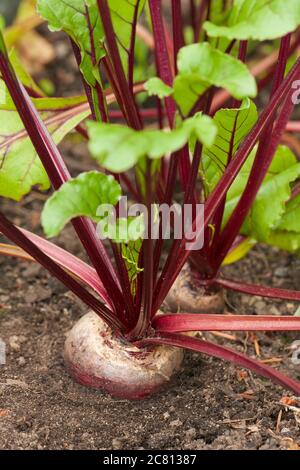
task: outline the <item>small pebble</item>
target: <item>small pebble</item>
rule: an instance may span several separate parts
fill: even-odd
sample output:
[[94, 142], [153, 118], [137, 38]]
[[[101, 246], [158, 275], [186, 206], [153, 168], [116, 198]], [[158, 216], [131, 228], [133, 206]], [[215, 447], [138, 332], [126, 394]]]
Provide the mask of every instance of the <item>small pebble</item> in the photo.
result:
[[116, 438], [112, 440], [112, 446], [113, 450], [121, 450], [123, 449], [123, 445], [121, 440]]
[[196, 437], [196, 430], [195, 428], [191, 428], [189, 429], [185, 432], [186, 439], [187, 438], [189, 440], [194, 440]]
[[20, 366], [24, 366], [26, 363], [26, 361], [24, 357], [22, 356], [18, 358], [17, 361], [18, 365]]
[[11, 336], [9, 339], [9, 346], [11, 350], [15, 352], [19, 352], [21, 348], [19, 341], [19, 338], [16, 336]]
[[267, 308], [266, 303], [263, 301], [259, 301], [255, 303], [255, 309], [258, 314], [266, 314], [266, 310]]
[[289, 270], [288, 268], [284, 267], [278, 267], [280, 268], [276, 268], [274, 272], [275, 276], [282, 278], [284, 278], [288, 276]]
[[170, 427], [181, 427], [183, 424], [181, 420], [179, 419], [175, 420], [170, 422]]
[[268, 308], [268, 313], [272, 315], [281, 315], [281, 313], [277, 307], [273, 306], [272, 306]]

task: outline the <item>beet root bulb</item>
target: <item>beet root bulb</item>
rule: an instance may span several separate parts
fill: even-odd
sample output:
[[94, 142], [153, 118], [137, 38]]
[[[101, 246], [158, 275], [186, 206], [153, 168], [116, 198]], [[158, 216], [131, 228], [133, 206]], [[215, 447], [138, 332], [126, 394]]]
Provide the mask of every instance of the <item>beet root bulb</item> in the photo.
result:
[[89, 312], [78, 321], [68, 335], [65, 344], [64, 358], [67, 368], [77, 382], [90, 387], [105, 390], [115, 397], [132, 400], [141, 399], [151, 395], [169, 382], [173, 374], [180, 369], [183, 358], [183, 350], [166, 346], [156, 346], [149, 350], [139, 349], [134, 345], [117, 337], [107, 325], [93, 312]]
[[222, 290], [208, 293], [203, 286], [200, 285], [196, 278], [193, 277], [192, 270], [187, 263], [182, 270], [166, 298], [165, 303], [166, 309], [172, 312], [177, 313], [215, 314], [224, 312], [225, 302], [223, 292]]

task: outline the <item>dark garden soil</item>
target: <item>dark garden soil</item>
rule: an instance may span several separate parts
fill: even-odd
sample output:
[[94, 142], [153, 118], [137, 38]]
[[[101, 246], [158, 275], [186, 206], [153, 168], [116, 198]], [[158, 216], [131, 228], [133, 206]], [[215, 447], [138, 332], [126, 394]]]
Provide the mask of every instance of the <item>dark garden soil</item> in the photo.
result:
[[[0, 366], [0, 449], [300, 449], [300, 414], [279, 404], [282, 398], [293, 395], [268, 381], [216, 360], [195, 354], [187, 354], [182, 370], [167, 388], [151, 398], [141, 402], [128, 402], [114, 399], [99, 391], [91, 390], [74, 383], [65, 370], [62, 356], [65, 334], [86, 310], [84, 306], [41, 268], [33, 264], [0, 257], [0, 337], [7, 344], [7, 361], [5, 366]], [[245, 260], [224, 270], [236, 279], [295, 289], [300, 286], [300, 259], [266, 247], [257, 247]], [[205, 338], [225, 344], [256, 357], [259, 352], [261, 359], [300, 380], [300, 366], [293, 365], [291, 359], [291, 345], [300, 336], [295, 334], [229, 334], [228, 338], [207, 334]], [[298, 305], [287, 302], [280, 302], [227, 293], [227, 311], [239, 313], [268, 314], [274, 315], [295, 313]], [[21, 205], [10, 202], [0, 202], [10, 219], [39, 233], [39, 212], [45, 196], [36, 192], [28, 196]], [[87, 157], [82, 144], [66, 143], [64, 153], [74, 173], [94, 165]], [[71, 228], [67, 228], [59, 239], [60, 245], [78, 255], [83, 254]], [[73, 91], [70, 68], [60, 67], [59, 91]], [[68, 47], [65, 42], [58, 41], [56, 47], [60, 48], [61, 64], [68, 62]], [[65, 86], [61, 87], [63, 73], [67, 74]], [[51, 77], [56, 78], [53, 70], [49, 69]]]
[[[279, 449], [300, 448], [299, 414], [285, 408], [279, 403], [283, 396], [292, 396], [271, 383], [219, 361], [195, 354], [187, 354], [182, 371], [165, 390], [143, 402], [129, 402], [113, 399], [101, 392], [88, 389], [74, 383], [65, 370], [62, 355], [65, 334], [85, 311], [85, 307], [37, 265], [1, 257], [0, 262], [0, 336], [7, 345], [7, 364], [0, 367], [0, 449], [7, 449], [244, 449]], [[294, 289], [300, 285], [300, 260], [269, 248], [258, 247], [244, 261], [225, 269], [232, 277]], [[262, 360], [270, 360], [274, 365], [294, 377], [300, 379], [300, 367], [292, 365], [290, 348], [297, 334], [259, 334], [255, 337], [244, 334], [231, 335], [227, 340], [207, 333], [209, 340], [219, 341], [255, 357], [255, 342], [259, 347]], [[278, 315], [294, 313], [297, 307], [294, 303], [265, 300], [227, 293], [227, 310], [231, 312]], [[37, 195], [31, 195], [24, 200], [22, 207], [5, 202], [5, 208], [11, 219], [38, 232], [40, 201], [34, 200]], [[72, 228], [67, 228], [60, 237], [59, 244], [78, 255], [82, 251], [73, 234]]]

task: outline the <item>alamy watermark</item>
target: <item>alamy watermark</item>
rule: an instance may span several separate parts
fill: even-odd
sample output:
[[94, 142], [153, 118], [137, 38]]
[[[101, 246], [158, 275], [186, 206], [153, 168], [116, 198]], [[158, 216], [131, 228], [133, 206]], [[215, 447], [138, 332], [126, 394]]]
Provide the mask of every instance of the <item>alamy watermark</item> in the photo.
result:
[[292, 83], [292, 89], [296, 90], [295, 91], [292, 96], [292, 101], [294, 105], [299, 105], [300, 103], [300, 80], [297, 80]]
[[173, 205], [161, 204], [152, 204], [149, 210], [145, 204], [133, 204], [129, 206], [127, 196], [121, 198], [117, 209], [114, 205], [106, 204], [100, 205], [97, 210], [97, 216], [100, 220], [97, 226], [97, 237], [102, 240], [109, 238], [122, 241], [123, 240], [151, 239], [153, 240], [162, 239], [167, 240], [171, 239], [184, 240], [186, 250], [191, 251], [197, 251], [204, 247], [204, 204], [199, 204], [195, 205], [189, 204], [180, 205], [175, 203]]
[[6, 345], [2, 339], [0, 337], [0, 365], [5, 365], [6, 363]]
[[295, 365], [300, 365], [300, 340], [293, 342], [291, 349], [292, 349], [292, 363]]

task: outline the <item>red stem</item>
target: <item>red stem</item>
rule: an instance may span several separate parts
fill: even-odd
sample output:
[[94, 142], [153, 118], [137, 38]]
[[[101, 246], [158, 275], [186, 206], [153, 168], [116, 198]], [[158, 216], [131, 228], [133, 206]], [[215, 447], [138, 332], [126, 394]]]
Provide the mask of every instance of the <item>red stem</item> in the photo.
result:
[[[91, 113], [93, 120], [96, 120], [96, 111], [94, 107], [94, 103], [93, 102], [91, 89], [87, 82], [85, 80], [82, 74], [83, 73], [80, 73], [83, 85], [91, 111]], [[80, 50], [77, 45], [73, 40], [71, 40], [71, 44], [72, 46], [75, 59], [80, 71], [81, 59], [81, 55]]]
[[[156, 0], [149, 0], [149, 4], [153, 28], [153, 32], [155, 41], [155, 51], [159, 74], [160, 78], [169, 86], [173, 86], [173, 75], [171, 65], [169, 59], [168, 51], [165, 34], [163, 19], [162, 20], [161, 2]], [[167, 113], [168, 118], [170, 127], [172, 128], [176, 109], [175, 103], [172, 97], [168, 97], [165, 101]]]
[[269, 298], [275, 298], [283, 300], [300, 301], [300, 291], [296, 291], [292, 290], [276, 288], [269, 287], [253, 284], [244, 283], [229, 279], [221, 278], [216, 278], [213, 282], [220, 286], [234, 291], [241, 292], [246, 294], [264, 297]]
[[286, 131], [291, 132], [295, 132], [299, 133], [300, 131], [300, 121], [289, 121], [286, 127]]
[[134, 58], [136, 39], [136, 29], [140, 4], [140, 0], [138, 0], [134, 8], [135, 8], [133, 21], [132, 26], [131, 38], [130, 43], [129, 51], [128, 64], [128, 78], [129, 88], [133, 93], [134, 77], [134, 70], [135, 56]]
[[[62, 184], [69, 180], [70, 175], [59, 151], [28, 95], [26, 91], [17, 78], [8, 58], [7, 54], [0, 52], [0, 71], [20, 116], [26, 130], [42, 162], [55, 190], [60, 188]], [[76, 218], [72, 223], [100, 278], [112, 299], [116, 309], [123, 309], [123, 300], [122, 295], [119, 289], [119, 283], [110, 260], [102, 243], [97, 240], [93, 223], [87, 219], [81, 218]]]
[[193, 331], [300, 331], [300, 317], [294, 317], [282, 316], [278, 317], [270, 316], [229, 315], [224, 315], [192, 314], [184, 313], [182, 314], [168, 314], [155, 317], [152, 325], [157, 332], [168, 333], [177, 333]]
[[195, 41], [196, 43], [200, 41], [200, 36], [202, 31], [202, 27], [205, 19], [206, 17], [206, 12], [208, 4], [208, 0], [202, 0], [200, 8], [198, 17], [196, 18], [195, 37]]
[[175, 71], [177, 75], [177, 56], [180, 49], [184, 46], [183, 25], [182, 9], [181, 4], [181, 0], [172, 0], [172, 13], [173, 35], [174, 57]]
[[128, 118], [132, 127], [137, 130], [141, 130], [142, 126], [133, 94], [130, 90], [125, 74], [122, 63], [111, 18], [110, 11], [107, 0], [97, 0], [97, 3], [106, 37], [107, 45], [111, 61], [113, 65], [116, 79], [118, 83], [120, 92], [121, 92]]
[[[100, 120], [104, 122], [108, 122], [107, 107], [103, 90], [103, 89], [96, 79], [95, 89], [94, 87], [97, 97], [97, 101], [98, 109], [95, 110], [97, 120]], [[94, 39], [94, 33], [89, 12], [88, 6], [85, 5], [86, 16], [89, 33], [90, 38], [91, 50], [91, 57], [94, 67], [98, 66], [97, 62], [96, 53], [96, 47]]]
[[124, 326], [114, 314], [103, 304], [91, 294], [78, 282], [39, 248], [19, 229], [15, 226], [0, 212], [0, 229], [6, 237], [29, 254], [40, 264], [65, 285], [70, 290], [103, 319], [115, 330], [120, 331], [124, 331]]
[[112, 309], [111, 301], [104, 287], [97, 274], [96, 270], [75, 256], [56, 245], [22, 228], [18, 227], [24, 235], [54, 261], [70, 273], [74, 275], [82, 282], [94, 290], [108, 306]]
[[[250, 210], [258, 192], [270, 166], [283, 134], [294, 108], [294, 104], [292, 99], [293, 89], [287, 95], [281, 111], [270, 138], [272, 121], [261, 137], [260, 142], [247, 185], [235, 209], [221, 235], [218, 241], [215, 257], [215, 265], [218, 270], [235, 239], [238, 235], [242, 225]], [[282, 81], [287, 61], [290, 41], [290, 35], [282, 40], [280, 54], [278, 72], [275, 78], [272, 93], [273, 96]]]
[[[245, 41], [240, 41], [239, 47], [238, 58], [241, 62], [245, 63], [246, 61], [248, 46], [248, 41], [244, 40]], [[239, 108], [241, 103], [239, 100], [234, 99], [232, 103], [232, 108]]]
[[151, 174], [152, 174], [151, 165], [151, 161], [147, 158], [146, 181], [146, 194], [145, 199], [147, 211], [146, 232], [146, 237], [143, 242], [143, 271], [142, 275], [143, 279], [142, 286], [141, 308], [139, 317], [136, 325], [130, 335], [131, 338], [142, 338], [148, 330], [151, 322], [151, 318], [153, 297], [153, 241], [151, 237], [151, 231], [153, 224], [152, 217], [152, 207], [153, 185]]
[[140, 346], [155, 345], [159, 344], [164, 345], [173, 346], [194, 351], [218, 358], [232, 363], [236, 365], [250, 370], [277, 383], [286, 388], [291, 390], [299, 396], [300, 394], [300, 382], [296, 381], [276, 370], [260, 362], [250, 358], [243, 354], [226, 347], [221, 346], [207, 341], [178, 334], [165, 333], [153, 338], [146, 339], [139, 344]]
[[[198, 234], [198, 239], [203, 236], [203, 232], [208, 226], [214, 214], [246, 160], [249, 154], [255, 146], [258, 139], [267, 125], [269, 124], [277, 110], [298, 73], [300, 68], [300, 60], [298, 60], [274, 95], [266, 109], [262, 112], [257, 123], [244, 141], [233, 159], [226, 169], [221, 179], [212, 193], [206, 201], [205, 209], [205, 218], [203, 227]], [[181, 241], [179, 240], [174, 249], [170, 254], [157, 286], [154, 296], [155, 300], [154, 309], [158, 310], [190, 254], [186, 249], [186, 244], [196, 227], [199, 227], [201, 220], [196, 219], [192, 225], [191, 233]]]

